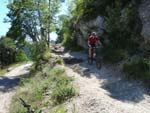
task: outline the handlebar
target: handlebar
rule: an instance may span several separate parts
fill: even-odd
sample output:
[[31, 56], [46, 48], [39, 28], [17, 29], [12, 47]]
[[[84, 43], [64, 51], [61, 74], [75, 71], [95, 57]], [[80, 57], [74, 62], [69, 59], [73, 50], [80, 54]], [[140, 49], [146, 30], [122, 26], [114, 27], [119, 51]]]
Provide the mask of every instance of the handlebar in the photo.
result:
[[99, 46], [92, 47], [90, 45], [89, 48], [103, 48], [103, 46], [101, 45]]

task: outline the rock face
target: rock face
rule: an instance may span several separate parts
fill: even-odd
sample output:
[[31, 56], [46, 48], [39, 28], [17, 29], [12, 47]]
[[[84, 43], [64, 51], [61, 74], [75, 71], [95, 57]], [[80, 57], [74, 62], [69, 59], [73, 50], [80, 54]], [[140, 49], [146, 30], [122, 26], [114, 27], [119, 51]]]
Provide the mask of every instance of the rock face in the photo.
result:
[[145, 41], [145, 43], [150, 44], [150, 0], [142, 0], [142, 1], [139, 7], [139, 15], [143, 25], [141, 34]]
[[[104, 17], [103, 17], [99, 15], [95, 18], [95, 19], [87, 21], [84, 21], [82, 18], [78, 20], [76, 24], [75, 23], [74, 27], [76, 31], [74, 36], [75, 38], [75, 39], [79, 45], [85, 48], [87, 48], [87, 39], [90, 34], [90, 33], [94, 31], [98, 33], [99, 37], [100, 36], [103, 34], [105, 26], [104, 28]], [[150, 51], [150, 0], [141, 0], [141, 4], [139, 1], [138, 9], [140, 20], [143, 23], [138, 23], [143, 25], [139, 26], [142, 27], [139, 33], [142, 37], [140, 38], [144, 39], [144, 46], [141, 47], [146, 47], [148, 51], [149, 49]], [[141, 45], [141, 42], [140, 43]]]
[[104, 20], [102, 16], [98, 15], [97, 18], [93, 19], [94, 20], [86, 21], [86, 22], [82, 20], [79, 20], [75, 25], [76, 32], [75, 37], [76, 40], [79, 45], [85, 48], [87, 48], [87, 39], [91, 32], [95, 31], [95, 33], [96, 31], [98, 35], [101, 35], [103, 32], [103, 26]]

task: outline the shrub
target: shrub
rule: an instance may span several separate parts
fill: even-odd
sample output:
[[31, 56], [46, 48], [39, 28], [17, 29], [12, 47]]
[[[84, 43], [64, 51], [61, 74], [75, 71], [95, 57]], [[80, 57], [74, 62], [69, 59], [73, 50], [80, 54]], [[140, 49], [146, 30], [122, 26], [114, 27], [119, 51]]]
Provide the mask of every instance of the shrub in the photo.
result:
[[[17, 92], [13, 98], [12, 101], [10, 108], [11, 113], [26, 113], [26, 109], [24, 109], [22, 105], [18, 102], [18, 98], [21, 97], [27, 102], [32, 105], [32, 106], [36, 111], [40, 108], [45, 107], [49, 107], [47, 106], [52, 105], [51, 102], [54, 102], [54, 104], [59, 104], [70, 98], [75, 95], [75, 90], [73, 86], [72, 84], [71, 86], [71, 78], [65, 75], [65, 70], [62, 68], [57, 68], [49, 69], [48, 65], [45, 65], [43, 70], [39, 72], [33, 73], [37, 75], [35, 77], [35, 75], [29, 78], [25, 78], [21, 80], [21, 87]], [[57, 107], [55, 106], [51, 106], [51, 110], [53, 111], [58, 110], [62, 113], [65, 113], [65, 108], [62, 106], [57, 105]], [[48, 91], [51, 94], [47, 95], [45, 100], [45, 95]], [[58, 113], [60, 112], [55, 112]], [[51, 97], [53, 98], [50, 98]], [[64, 112], [61, 112], [62, 111]]]
[[20, 49], [18, 51], [17, 49], [15, 56], [15, 61], [17, 62], [21, 62], [29, 60], [28, 59], [24, 51]]
[[72, 85], [66, 84], [60, 84], [62, 85], [58, 85], [55, 89], [54, 91], [53, 89], [52, 96], [53, 100], [54, 98], [54, 102], [55, 104], [59, 104], [70, 98], [76, 94], [76, 92]]
[[127, 75], [129, 78], [132, 78], [144, 80], [150, 80], [150, 60], [142, 58], [136, 58], [124, 64], [123, 69], [123, 70]]
[[46, 46], [45, 41], [41, 40], [43, 41], [38, 42], [33, 44], [31, 48], [32, 55], [31, 56], [32, 60], [37, 61], [42, 58], [43, 58], [44, 53], [46, 56], [45, 52], [48, 53], [46, 52], [48, 48]]
[[15, 54], [16, 48], [15, 44], [11, 38], [3, 37], [1, 38], [0, 39], [0, 63], [1, 67], [6, 66], [15, 62]]
[[107, 45], [109, 46], [105, 46], [102, 50], [102, 55], [104, 60], [107, 61], [114, 63], [122, 60], [126, 58], [127, 56], [126, 51], [122, 49], [111, 47], [113, 46]]
[[126, 6], [126, 8], [122, 9], [122, 2], [116, 1], [113, 6], [109, 7], [107, 7], [107, 11], [106, 9], [108, 15], [105, 16], [105, 23], [109, 36], [108, 38], [110, 42], [113, 47], [118, 48], [120, 48], [128, 51], [131, 52], [135, 51], [136, 45], [135, 37], [136, 37], [139, 32], [139, 27], [138, 29], [137, 24], [139, 24], [138, 19], [139, 19], [138, 14], [135, 7], [132, 7]]
[[50, 71], [46, 73], [48, 74], [47, 75], [51, 77], [51, 81], [53, 81], [53, 87], [52, 94], [51, 94], [54, 104], [58, 104], [62, 103], [66, 100], [70, 98], [76, 94], [76, 90], [74, 89], [73, 85], [71, 85], [72, 78], [71, 78], [66, 75], [65, 74], [65, 70], [61, 68], [55, 68]]
[[43, 59], [46, 60], [50, 58], [51, 56], [50, 50], [47, 49], [43, 54]]

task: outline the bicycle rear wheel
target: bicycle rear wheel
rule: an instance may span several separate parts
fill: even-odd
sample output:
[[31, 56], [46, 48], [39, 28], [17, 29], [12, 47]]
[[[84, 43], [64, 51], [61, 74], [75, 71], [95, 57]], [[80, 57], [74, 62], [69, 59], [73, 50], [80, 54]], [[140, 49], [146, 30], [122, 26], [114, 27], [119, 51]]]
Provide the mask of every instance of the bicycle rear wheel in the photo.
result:
[[87, 60], [88, 58], [88, 64], [91, 65], [93, 64], [93, 59], [88, 57]]
[[102, 59], [96, 59], [96, 67], [99, 69], [101, 69], [102, 65]]

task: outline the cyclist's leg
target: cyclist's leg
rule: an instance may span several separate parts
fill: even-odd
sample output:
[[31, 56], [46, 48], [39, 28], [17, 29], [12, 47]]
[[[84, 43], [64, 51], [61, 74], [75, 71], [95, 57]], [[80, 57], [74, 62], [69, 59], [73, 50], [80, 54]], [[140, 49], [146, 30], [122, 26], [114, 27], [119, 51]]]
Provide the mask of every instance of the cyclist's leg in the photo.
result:
[[96, 54], [96, 49], [97, 48], [93, 47], [93, 58], [95, 58]]
[[92, 49], [93, 48], [89, 47], [89, 58], [93, 57], [92, 56]]

